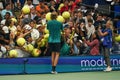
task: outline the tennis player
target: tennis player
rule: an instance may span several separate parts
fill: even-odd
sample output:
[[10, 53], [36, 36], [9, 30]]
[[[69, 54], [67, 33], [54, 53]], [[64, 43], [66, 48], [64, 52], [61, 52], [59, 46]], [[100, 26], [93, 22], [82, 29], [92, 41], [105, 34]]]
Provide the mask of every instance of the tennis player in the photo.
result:
[[47, 28], [49, 31], [48, 48], [49, 47], [51, 52], [53, 53], [51, 54], [52, 60], [51, 58], [52, 65], [52, 69], [51, 73], [53, 74], [57, 74], [56, 68], [56, 64], [57, 65], [60, 53], [61, 43], [61, 31], [63, 31], [63, 27], [62, 23], [56, 20], [57, 16], [57, 13], [56, 12], [52, 12], [51, 15], [51, 20], [47, 22]]

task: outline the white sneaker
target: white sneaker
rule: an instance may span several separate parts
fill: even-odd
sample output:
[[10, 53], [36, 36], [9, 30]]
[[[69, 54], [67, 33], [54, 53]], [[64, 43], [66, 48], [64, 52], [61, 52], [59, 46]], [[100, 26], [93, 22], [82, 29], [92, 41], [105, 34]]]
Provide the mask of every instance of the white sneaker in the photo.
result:
[[55, 71], [51, 71], [52, 74], [57, 74], [57, 72]]
[[108, 72], [112, 71], [112, 68], [110, 67], [108, 67], [103, 71]]

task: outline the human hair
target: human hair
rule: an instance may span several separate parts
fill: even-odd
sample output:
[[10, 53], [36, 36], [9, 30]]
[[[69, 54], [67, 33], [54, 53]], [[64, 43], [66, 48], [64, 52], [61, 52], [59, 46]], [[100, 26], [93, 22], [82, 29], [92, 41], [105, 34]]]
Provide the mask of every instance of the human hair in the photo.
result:
[[88, 19], [88, 22], [93, 23], [93, 20], [92, 19]]
[[57, 16], [57, 12], [52, 12], [51, 15], [51, 20], [56, 20]]
[[110, 20], [106, 21], [109, 23], [110, 27], [110, 28], [112, 31], [112, 33], [114, 29], [113, 24], [114, 23]]
[[7, 12], [6, 13], [4, 16], [4, 18], [5, 18], [7, 14], [10, 18], [10, 14], [11, 13]]
[[6, 26], [10, 26], [10, 25], [12, 21], [11, 19], [7, 20], [6, 19], [5, 24]]
[[10, 15], [10, 12], [6, 12], [6, 14]]
[[10, 3], [6, 3], [5, 5], [5, 9], [9, 4], [10, 6]]
[[94, 32], [94, 33], [96, 36], [95, 40], [96, 39], [98, 39], [100, 42], [100, 38], [97, 31]]

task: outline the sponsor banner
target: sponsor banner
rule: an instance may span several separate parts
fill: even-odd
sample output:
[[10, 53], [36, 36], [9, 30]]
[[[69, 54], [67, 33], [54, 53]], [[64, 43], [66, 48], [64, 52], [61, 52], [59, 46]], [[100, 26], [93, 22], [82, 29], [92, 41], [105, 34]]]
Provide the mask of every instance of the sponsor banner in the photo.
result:
[[[57, 66], [57, 71], [60, 72], [77, 72], [92, 71], [103, 71], [106, 67], [105, 60], [104, 62], [103, 56], [76, 56], [70, 57], [70, 56], [68, 57], [60, 57], [59, 62]], [[48, 58], [43, 58], [31, 59], [30, 58], [26, 64], [26, 73], [50, 73], [51, 69], [51, 61], [50, 57]], [[115, 70], [120, 70], [120, 55], [115, 55], [110, 57], [111, 59], [111, 65], [114, 71]]]
[[[107, 67], [106, 66], [105, 62], [102, 56], [97, 56], [96, 58], [92, 57], [86, 58], [80, 60], [81, 71], [92, 71], [103, 70]], [[110, 59], [111, 63], [111, 66], [113, 70], [120, 70], [120, 56], [113, 56], [109, 57], [112, 59]]]
[[[0, 74], [20, 74], [29, 73], [27, 74], [32, 73], [50, 73], [51, 69], [51, 57], [44, 57], [40, 58], [23, 58], [7, 59], [0, 59]], [[70, 56], [66, 57], [60, 57], [59, 62], [56, 69], [57, 69], [58, 72], [76, 72], [93, 71], [101, 71], [105, 69], [106, 67], [105, 60], [104, 62], [103, 56]], [[120, 70], [120, 55], [111, 55], [110, 57], [111, 63], [111, 67], [112, 65], [113, 70]]]

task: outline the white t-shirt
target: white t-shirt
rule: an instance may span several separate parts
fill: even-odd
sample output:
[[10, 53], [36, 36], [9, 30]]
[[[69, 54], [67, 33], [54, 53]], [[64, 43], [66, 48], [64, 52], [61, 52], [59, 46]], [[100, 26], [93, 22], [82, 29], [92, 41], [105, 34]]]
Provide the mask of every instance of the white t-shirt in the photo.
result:
[[95, 29], [94, 25], [91, 25], [90, 28], [87, 24], [86, 26], [87, 32], [87, 36], [89, 39], [91, 35], [94, 34], [95, 30]]
[[7, 26], [3, 26], [2, 29], [5, 33], [9, 33], [9, 28]]
[[6, 19], [4, 19], [1, 21], [1, 25], [5, 25]]

